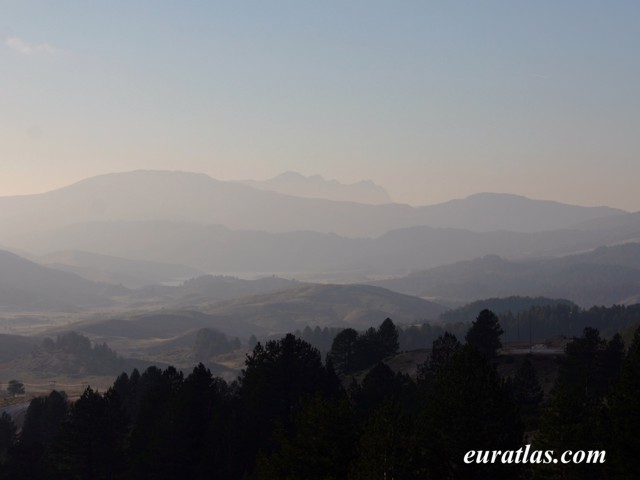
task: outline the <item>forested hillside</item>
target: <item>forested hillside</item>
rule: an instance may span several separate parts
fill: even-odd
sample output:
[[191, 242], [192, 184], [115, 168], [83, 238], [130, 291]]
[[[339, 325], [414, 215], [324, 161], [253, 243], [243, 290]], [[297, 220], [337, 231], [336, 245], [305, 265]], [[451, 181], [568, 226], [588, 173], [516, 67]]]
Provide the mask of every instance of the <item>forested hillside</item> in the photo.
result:
[[[398, 352], [398, 332], [391, 319], [361, 335], [345, 330], [335, 338], [326, 363], [315, 348], [292, 334], [254, 347], [237, 382], [226, 383], [200, 364], [187, 375], [171, 367], [121, 373], [108, 391], [101, 393], [88, 388], [77, 401], [71, 402], [60, 392], [32, 400], [19, 436], [10, 416], [0, 417], [0, 474], [5, 478], [223, 478], [227, 479], [322, 478], [518, 478], [523, 477], [580, 478], [594, 474], [601, 478], [619, 474], [631, 479], [637, 467], [635, 456], [639, 412], [636, 397], [640, 364], [640, 329], [627, 350], [618, 335], [604, 341], [597, 329], [587, 327], [567, 345], [565, 354], [558, 358], [555, 386], [547, 394], [540, 384], [538, 366], [545, 356], [506, 356], [499, 354], [501, 327], [495, 314], [483, 309], [462, 339], [446, 332], [435, 339], [426, 360], [419, 366], [417, 377], [394, 372], [381, 360]], [[545, 462], [545, 452], [583, 448], [584, 444], [607, 451], [605, 464], [568, 465]], [[479, 445], [490, 445], [512, 460], [494, 463], [462, 461], [466, 453]], [[527, 463], [513, 461], [529, 443]], [[345, 381], [350, 372], [363, 368], [359, 381]]]

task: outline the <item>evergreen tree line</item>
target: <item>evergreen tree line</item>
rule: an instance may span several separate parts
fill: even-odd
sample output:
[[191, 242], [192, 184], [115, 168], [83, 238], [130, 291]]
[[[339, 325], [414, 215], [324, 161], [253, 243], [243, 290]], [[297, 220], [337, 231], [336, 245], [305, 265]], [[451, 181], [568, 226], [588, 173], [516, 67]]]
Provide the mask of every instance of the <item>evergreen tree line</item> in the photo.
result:
[[312, 345], [319, 350], [323, 358], [324, 358], [331, 348], [334, 339], [339, 332], [344, 329], [337, 327], [326, 327], [322, 328], [318, 326], [312, 329], [310, 326], [306, 326], [303, 330], [296, 330], [293, 334], [297, 337]]
[[230, 339], [222, 332], [208, 328], [202, 328], [196, 332], [196, 337], [192, 350], [194, 359], [197, 361], [207, 362], [214, 356], [232, 351], [241, 348], [241, 342], [237, 337]]
[[[86, 373], [98, 375], [106, 375], [116, 373], [127, 367], [128, 362], [119, 356], [105, 343], [92, 345], [91, 339], [72, 331], [57, 336], [55, 339], [45, 338], [40, 345], [34, 349], [31, 355], [32, 367], [44, 370], [52, 368], [58, 368], [63, 370], [78, 371], [82, 370]], [[49, 360], [52, 356], [57, 358], [56, 367], [50, 367]]]
[[511, 312], [515, 314], [529, 310], [533, 307], [563, 305], [576, 306], [574, 302], [566, 299], [554, 299], [546, 297], [510, 296], [511, 297], [488, 298], [474, 301], [457, 308], [444, 312], [439, 316], [439, 320], [444, 323], [464, 323], [475, 317], [479, 311], [486, 309], [493, 311], [500, 319], [505, 312]]
[[[601, 307], [593, 307], [589, 309], [583, 309], [569, 302], [559, 300], [552, 303], [546, 299], [513, 297], [501, 303], [504, 308], [511, 306], [519, 308], [516, 313], [506, 310], [497, 314], [504, 332], [502, 342], [541, 342], [554, 336], [564, 336], [569, 338], [580, 335], [586, 327], [597, 328], [605, 337], [610, 337], [617, 332], [640, 319], [640, 305]], [[474, 317], [465, 307], [454, 311], [455, 315], [444, 317], [456, 320], [443, 323], [423, 323], [415, 325], [401, 325], [397, 326], [399, 348], [402, 352], [420, 349], [428, 349], [435, 340], [446, 332], [450, 332], [460, 338], [464, 337]], [[331, 350], [333, 339], [344, 329], [321, 327], [311, 328], [307, 326], [304, 330], [293, 332], [296, 336], [305, 340], [319, 350], [323, 356]], [[525, 308], [523, 304], [534, 301], [540, 304]], [[486, 302], [473, 302], [481, 306]]]
[[[484, 309], [467, 332], [464, 343], [448, 331], [434, 340], [429, 358], [419, 367], [417, 379], [393, 371], [378, 358], [397, 338], [397, 329], [388, 318], [380, 327], [355, 336], [355, 340], [375, 343], [376, 361], [361, 380], [343, 387], [330, 354], [324, 364], [319, 351], [292, 334], [254, 347], [238, 380], [228, 384], [200, 364], [187, 377], [172, 367], [121, 374], [107, 392], [99, 393], [89, 388], [72, 404], [59, 391], [31, 402], [20, 435], [8, 415], [0, 417], [0, 474], [1, 478], [98, 479], [367, 479], [590, 478], [639, 478], [637, 454], [640, 440], [640, 328], [627, 353], [618, 335], [605, 342], [596, 329], [588, 328], [568, 345], [560, 364], [557, 382], [548, 398], [544, 398], [533, 363], [525, 359], [511, 378], [500, 377], [495, 365], [502, 327], [493, 313]], [[605, 465], [543, 465], [464, 463], [468, 450], [519, 450], [527, 442], [540, 449], [607, 450]]]
[[508, 312], [499, 315], [500, 321], [505, 331], [504, 342], [529, 341], [530, 335], [533, 342], [539, 342], [556, 335], [562, 335], [570, 338], [581, 334], [586, 327], [597, 328], [605, 337], [610, 337], [624, 328], [640, 319], [640, 304], [627, 306], [623, 305], [614, 305], [610, 307], [596, 306], [586, 309], [582, 309], [574, 305], [559, 305], [535, 306], [525, 311], [515, 314]]
[[[564, 336], [570, 338], [581, 335], [585, 328], [589, 327], [598, 329], [602, 335], [609, 338], [626, 327], [640, 320], [640, 304], [633, 305], [595, 306], [588, 309], [583, 309], [572, 304], [557, 303], [548, 305], [537, 305], [514, 313], [507, 311], [497, 314], [504, 332], [502, 339], [503, 343], [512, 342], [542, 342], [554, 336]], [[429, 347], [433, 341], [447, 331], [460, 337], [464, 336], [474, 318], [470, 314], [462, 321], [449, 322], [442, 324], [432, 324], [426, 323], [408, 326], [399, 326], [399, 339], [400, 349], [406, 351]]]
[[[431, 343], [448, 331], [461, 338], [464, 337], [477, 313], [471, 314], [470, 306], [499, 302], [503, 311], [497, 314], [504, 332], [502, 342], [529, 342], [530, 338], [534, 342], [541, 342], [551, 337], [561, 335], [569, 338], [579, 335], [588, 326], [596, 328], [605, 336], [609, 337], [640, 318], [640, 304], [628, 306], [616, 305], [609, 307], [593, 307], [589, 309], [582, 309], [571, 302], [564, 300], [552, 300], [543, 298], [517, 297], [504, 298], [476, 302], [440, 315], [444, 323], [422, 323], [414, 325], [397, 325], [399, 349], [405, 351], [430, 348]], [[320, 351], [323, 358], [331, 349], [334, 338], [344, 329], [335, 327], [306, 327], [302, 330], [296, 330], [293, 334], [311, 344]], [[253, 334], [248, 347], [253, 348], [258, 340]], [[478, 312], [484, 308], [478, 308], [473, 312]]]
[[362, 333], [350, 328], [340, 331], [333, 340], [331, 349], [328, 355], [336, 371], [340, 374], [349, 374], [371, 366], [382, 360], [386, 357], [397, 353], [399, 346], [399, 332], [391, 320], [387, 317], [377, 330], [372, 327]]
[[[640, 304], [631, 305], [597, 306], [585, 309], [569, 303], [556, 303], [547, 305], [535, 305], [514, 313], [509, 310], [497, 314], [504, 332], [501, 341], [506, 342], [541, 342], [554, 336], [564, 336], [570, 338], [581, 335], [586, 327], [597, 328], [603, 336], [610, 337], [640, 319]], [[471, 314], [463, 315], [467, 309], [459, 309], [459, 314], [448, 316], [443, 313], [443, 317], [456, 320], [442, 324], [432, 324], [426, 323], [409, 326], [401, 326], [399, 330], [400, 350], [411, 350], [429, 347], [434, 340], [448, 331], [460, 337], [464, 336], [474, 318]]]

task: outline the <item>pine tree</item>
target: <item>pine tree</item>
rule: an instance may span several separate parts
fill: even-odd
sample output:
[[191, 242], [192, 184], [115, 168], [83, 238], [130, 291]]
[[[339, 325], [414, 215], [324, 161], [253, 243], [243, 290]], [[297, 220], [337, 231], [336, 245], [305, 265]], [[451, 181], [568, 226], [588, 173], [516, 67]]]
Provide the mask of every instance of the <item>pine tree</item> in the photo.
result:
[[272, 434], [277, 425], [283, 423], [285, 429], [290, 428], [293, 416], [299, 411], [301, 402], [305, 398], [319, 393], [329, 396], [339, 394], [335, 390], [336, 386], [335, 375], [323, 366], [319, 351], [305, 342], [288, 333], [283, 339], [276, 341], [268, 341], [264, 347], [259, 343], [247, 358], [240, 379], [239, 395], [245, 415], [246, 428], [243, 448], [247, 467], [251, 469], [259, 449], [272, 449]]
[[17, 380], [13, 379], [8, 382], [7, 391], [13, 395], [14, 397], [18, 395], [21, 395], [25, 393], [24, 384]]
[[358, 333], [353, 328], [347, 328], [338, 333], [334, 339], [329, 354], [336, 372], [340, 374], [347, 374], [353, 372], [356, 366], [356, 346], [358, 337]]
[[498, 350], [502, 345], [499, 337], [504, 333], [499, 323], [498, 317], [490, 310], [485, 309], [481, 311], [469, 330], [466, 336], [467, 343], [475, 348], [481, 353], [488, 358], [492, 358], [496, 356]]
[[65, 425], [61, 433], [61, 440], [57, 442], [53, 452], [57, 469], [65, 478], [118, 478], [124, 470], [124, 445], [127, 428], [126, 416], [117, 395], [111, 389], [104, 396], [88, 387], [71, 408], [69, 420]]
[[520, 408], [525, 425], [527, 430], [532, 430], [536, 428], [539, 414], [539, 408], [543, 398], [544, 393], [538, 379], [537, 373], [529, 358], [525, 358], [519, 367], [511, 383], [514, 399], [516, 403]]
[[510, 390], [487, 359], [474, 348], [468, 345], [461, 348], [439, 372], [420, 418], [421, 443], [424, 447], [424, 457], [420, 460], [425, 471], [423, 478], [516, 478], [519, 467], [515, 465], [475, 463], [468, 464], [463, 461], [465, 454], [471, 450], [516, 450], [522, 446], [523, 426]]
[[431, 352], [426, 361], [418, 366], [417, 379], [418, 384], [423, 392], [430, 389], [437, 374], [451, 359], [460, 350], [461, 345], [456, 336], [447, 331], [442, 335], [440, 335], [437, 339], [433, 341]]
[[385, 357], [380, 337], [377, 330], [371, 327], [357, 337], [356, 348], [355, 370], [361, 370], [370, 367], [374, 365]]
[[290, 432], [280, 427], [275, 434], [277, 445], [272, 453], [259, 455], [255, 478], [269, 480], [278, 478], [289, 479], [321, 480], [328, 479], [342, 479], [346, 478], [348, 468], [353, 458], [357, 434], [357, 430], [350, 404], [346, 398], [336, 399], [316, 395], [303, 402], [300, 411], [296, 415]]
[[9, 450], [15, 443], [16, 439], [17, 427], [10, 415], [3, 411], [0, 417], [0, 468], [2, 468], [9, 460], [8, 456]]
[[631, 346], [627, 354], [618, 380], [615, 384], [609, 400], [612, 432], [611, 433], [611, 447], [608, 451], [614, 464], [614, 472], [621, 478], [640, 478], [640, 463], [637, 458], [640, 451], [640, 393], [640, 327], [635, 332]]
[[379, 327], [377, 333], [378, 334], [382, 358], [396, 354], [399, 349], [399, 344], [398, 340], [399, 336], [398, 330], [393, 322], [390, 318], [386, 318]]
[[417, 447], [411, 422], [409, 418], [405, 416], [397, 403], [391, 402], [386, 402], [372, 413], [365, 425], [364, 430], [357, 447], [357, 457], [350, 469], [348, 480], [390, 479], [404, 479], [408, 480], [422, 478], [419, 474], [415, 462]]
[[[612, 380], [618, 376], [617, 369], [620, 345], [618, 339], [613, 339], [608, 343], [600, 337], [598, 329], [586, 327], [581, 337], [573, 339], [566, 347], [566, 353], [561, 361], [557, 380], [552, 391], [552, 398], [540, 419], [540, 431], [536, 438], [537, 447], [546, 450], [605, 450], [610, 429], [604, 400], [609, 391]], [[553, 464], [539, 467], [536, 473], [539, 478], [600, 478], [604, 475], [604, 467], [600, 465], [574, 465]]]

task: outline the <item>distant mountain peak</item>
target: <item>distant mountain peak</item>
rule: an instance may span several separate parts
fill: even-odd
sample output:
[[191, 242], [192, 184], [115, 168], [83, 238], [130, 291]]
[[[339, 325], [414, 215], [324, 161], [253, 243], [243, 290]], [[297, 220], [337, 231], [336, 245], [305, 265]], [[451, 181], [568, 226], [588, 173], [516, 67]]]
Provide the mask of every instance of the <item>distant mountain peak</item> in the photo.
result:
[[[311, 177], [307, 177], [298, 172], [292, 171], [286, 171], [272, 178], [272, 180], [275, 179], [298, 180], [302, 180], [307, 178], [311, 178]], [[313, 175], [312, 177], [317, 177], [321, 179], [323, 179], [324, 178], [319, 175]]]
[[627, 213], [626, 211], [605, 206], [584, 206], [560, 202], [555, 200], [541, 199], [535, 199], [522, 195], [510, 193], [484, 192], [477, 192], [479, 193], [472, 194], [462, 199], [451, 201], [464, 202], [464, 201], [471, 202], [513, 202], [537, 204], [558, 205], [565, 207], [590, 208], [607, 210], [610, 213]]
[[215, 182], [216, 180], [204, 173], [175, 170], [137, 169], [139, 170], [116, 172], [101, 174], [86, 178], [71, 185], [98, 183], [118, 181], [125, 179], [129, 181], [154, 180], [163, 179], [181, 179], [207, 181]]
[[[145, 246], [138, 247], [140, 251], [122, 253], [112, 249], [98, 250], [76, 242], [71, 237], [59, 243], [45, 245], [44, 232], [57, 235], [75, 225], [96, 222], [173, 222], [176, 239], [183, 235], [184, 224], [201, 225], [223, 225], [232, 230], [248, 230], [275, 233], [309, 231], [359, 238], [363, 237], [374, 238], [392, 230], [414, 227], [452, 228], [482, 232], [505, 230], [515, 232], [539, 232], [561, 229], [600, 217], [619, 216], [624, 212], [615, 209], [573, 206], [503, 194], [489, 194], [423, 207], [395, 204], [367, 204], [362, 202], [374, 201], [371, 194], [388, 198], [383, 189], [365, 181], [349, 185], [289, 172], [284, 177], [298, 178], [301, 182], [286, 181], [268, 186], [259, 181], [256, 187], [243, 183], [217, 180], [204, 174], [183, 172], [139, 170], [94, 177], [48, 193], [16, 197], [0, 197], [0, 244], [42, 255], [53, 250], [81, 249], [133, 258], [144, 258]], [[110, 243], [119, 243], [128, 240], [118, 234]]]
[[488, 192], [477, 192], [479, 193], [472, 194], [466, 197], [465, 196], [465, 200], [481, 199], [520, 199], [531, 200], [523, 195], [514, 194], [510, 193]]
[[348, 201], [366, 204], [385, 204], [393, 202], [385, 189], [368, 179], [349, 184], [342, 183], [334, 179], [327, 179], [318, 174], [308, 176], [292, 171], [287, 171], [264, 181], [246, 180], [240, 182], [252, 187], [284, 194], [307, 198], [318, 198], [337, 201]]

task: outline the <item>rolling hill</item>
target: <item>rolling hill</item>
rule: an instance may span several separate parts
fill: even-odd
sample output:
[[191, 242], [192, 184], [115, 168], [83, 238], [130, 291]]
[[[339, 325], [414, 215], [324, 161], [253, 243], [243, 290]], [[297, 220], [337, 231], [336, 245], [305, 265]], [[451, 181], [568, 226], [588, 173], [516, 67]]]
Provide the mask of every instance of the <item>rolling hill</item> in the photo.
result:
[[432, 298], [453, 299], [466, 302], [492, 297], [505, 297], [517, 295], [540, 296], [569, 299], [584, 307], [603, 305], [634, 303], [640, 291], [640, 244], [626, 244], [612, 247], [602, 247], [590, 252], [562, 257], [512, 261], [496, 256], [487, 256], [469, 261], [461, 262], [417, 272], [403, 277], [378, 282], [374, 284], [395, 291]]
[[[367, 285], [329, 285], [307, 284], [278, 292], [244, 297], [228, 301], [197, 311], [193, 309], [166, 307], [159, 311], [140, 314], [121, 314], [108, 319], [82, 322], [73, 325], [73, 330], [89, 335], [96, 341], [105, 341], [118, 350], [126, 343], [145, 341], [151, 346], [160, 339], [170, 339], [201, 328], [212, 328], [228, 335], [246, 338], [252, 334], [261, 335], [291, 332], [306, 326], [323, 326], [351, 327], [361, 329], [379, 325], [382, 320], [390, 316], [396, 323], [412, 323], [427, 319], [434, 319], [446, 309], [435, 303], [418, 298]], [[53, 334], [62, 331], [58, 328], [48, 333]], [[66, 325], [63, 330], [70, 329]]]
[[45, 267], [5, 251], [0, 251], [0, 310], [11, 311], [35, 310], [40, 311], [74, 311], [80, 308], [103, 306], [111, 305], [110, 294], [125, 293], [115, 288], [89, 281], [77, 275]]
[[203, 275], [201, 271], [195, 268], [181, 265], [135, 260], [81, 251], [68, 251], [53, 252], [37, 258], [38, 263], [60, 270], [76, 274], [92, 281], [119, 284], [132, 289], [154, 284], [171, 283]]
[[212, 315], [228, 318], [236, 318], [255, 325], [270, 333], [292, 331], [307, 325], [351, 327], [360, 329], [378, 325], [385, 318], [390, 317], [397, 323], [408, 323], [435, 318], [446, 309], [435, 303], [411, 296], [396, 293], [382, 288], [363, 285], [319, 285], [315, 284], [264, 295], [242, 298], [225, 303], [207, 311]]
[[132, 302], [160, 305], [168, 305], [172, 308], [203, 308], [217, 304], [223, 301], [235, 299], [241, 297], [271, 293], [298, 287], [302, 284], [294, 280], [289, 280], [273, 276], [249, 280], [242, 279], [230, 276], [220, 276], [204, 275], [186, 281], [182, 284], [177, 286], [148, 286], [131, 293], [130, 298]]
[[377, 238], [349, 238], [336, 235], [304, 231], [281, 233], [235, 230], [221, 226], [201, 225], [187, 222], [141, 222], [97, 222], [74, 225], [38, 235], [27, 235], [19, 242], [22, 249], [41, 254], [51, 251], [70, 249], [145, 261], [184, 265], [209, 273], [251, 273], [287, 275], [292, 272], [337, 273], [351, 281], [366, 281], [368, 275], [401, 275], [414, 271], [472, 259], [487, 255], [498, 255], [508, 259], [556, 256], [588, 251], [600, 246], [625, 242], [640, 235], [640, 221], [633, 230], [630, 224], [620, 229], [610, 228], [587, 231], [567, 229], [535, 233], [511, 232], [507, 231], [479, 232], [450, 228], [412, 227], [390, 231]]

